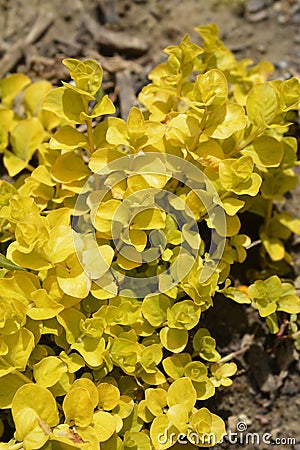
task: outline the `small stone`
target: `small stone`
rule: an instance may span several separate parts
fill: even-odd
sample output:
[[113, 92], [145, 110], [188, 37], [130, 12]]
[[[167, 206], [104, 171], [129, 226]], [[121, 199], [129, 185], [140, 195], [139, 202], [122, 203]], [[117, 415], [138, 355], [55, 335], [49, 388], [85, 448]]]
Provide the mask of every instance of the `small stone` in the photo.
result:
[[281, 24], [286, 24], [288, 21], [288, 17], [286, 15], [282, 14], [280, 14], [277, 19], [278, 23]]
[[247, 20], [252, 23], [260, 22], [266, 20], [268, 17], [268, 11], [264, 9], [264, 10], [259, 11], [256, 13], [247, 14]]
[[244, 413], [240, 414], [238, 418], [239, 418], [239, 421], [245, 423], [246, 425], [250, 425], [252, 424], [252, 420], [244, 414], [242, 414]]
[[239, 418], [237, 416], [233, 415], [234, 416], [229, 416], [227, 421], [228, 425], [228, 428], [231, 430], [236, 430], [237, 424], [239, 422]]
[[246, 11], [247, 9], [248, 13], [253, 14], [258, 12], [265, 8], [266, 5], [265, 4], [264, 0], [250, 0], [246, 2]]
[[279, 436], [281, 432], [281, 429], [276, 427], [277, 428], [273, 428], [270, 432], [270, 434], [273, 435], [271, 436], [275, 438]]
[[300, 14], [298, 13], [294, 15], [293, 14], [291, 21], [293, 24], [298, 25], [300, 24]]
[[263, 54], [266, 53], [266, 46], [264, 44], [260, 44], [257, 46], [257, 50], [261, 53]]
[[262, 424], [260, 425], [267, 425], [269, 423], [269, 419], [263, 416], [259, 416], [259, 418], [258, 418], [260, 423]]
[[276, 64], [279, 69], [286, 69], [288, 67], [288, 63], [286, 61], [282, 60], [280, 61]]
[[272, 374], [270, 364], [270, 357], [261, 347], [256, 344], [253, 344], [248, 351], [246, 355], [246, 359], [249, 364], [254, 378], [261, 392], [266, 393], [274, 392], [277, 388], [276, 383], [276, 377]]
[[299, 12], [300, 12], [300, 2], [298, 2], [300, 1], [296, 2], [290, 6], [290, 15], [292, 16]]

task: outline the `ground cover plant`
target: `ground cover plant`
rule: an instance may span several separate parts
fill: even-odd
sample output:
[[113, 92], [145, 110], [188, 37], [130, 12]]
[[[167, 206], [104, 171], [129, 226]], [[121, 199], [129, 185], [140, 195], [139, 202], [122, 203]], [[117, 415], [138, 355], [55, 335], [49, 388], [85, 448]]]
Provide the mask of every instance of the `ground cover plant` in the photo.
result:
[[[151, 82], [140, 93], [141, 108], [132, 107], [127, 121], [113, 116], [116, 108], [102, 90], [102, 69], [95, 60], [64, 59], [72, 81], [54, 89], [47, 81], [32, 82], [26, 75], [12, 74], [0, 81], [0, 146], [5, 167], [14, 184], [0, 180], [1, 261], [0, 296], [0, 417], [1, 449], [156, 449], [179, 448], [182, 438], [199, 447], [214, 446], [226, 432], [224, 421], [214, 412], [207, 409], [205, 403], [216, 391], [230, 385], [237, 368], [234, 362], [218, 352], [213, 331], [202, 326], [201, 320], [207, 309], [213, 307], [215, 293], [256, 309], [273, 334], [279, 331], [283, 312], [293, 316], [291, 331], [295, 332], [300, 303], [290, 276], [292, 261], [285, 244], [293, 232], [300, 235], [300, 222], [277, 207], [286, 193], [296, 185], [297, 141], [286, 133], [299, 110], [300, 84], [298, 79], [267, 81], [274, 68], [266, 61], [254, 66], [250, 60], [237, 61], [219, 39], [216, 25], [196, 28], [203, 41], [202, 48], [185, 36], [180, 45], [167, 47], [168, 60], [154, 69], [149, 76]], [[240, 286], [232, 274], [232, 267], [245, 261], [254, 243], [257, 247], [257, 270], [249, 275], [249, 284]], [[241, 231], [243, 218], [257, 215], [257, 243]]]

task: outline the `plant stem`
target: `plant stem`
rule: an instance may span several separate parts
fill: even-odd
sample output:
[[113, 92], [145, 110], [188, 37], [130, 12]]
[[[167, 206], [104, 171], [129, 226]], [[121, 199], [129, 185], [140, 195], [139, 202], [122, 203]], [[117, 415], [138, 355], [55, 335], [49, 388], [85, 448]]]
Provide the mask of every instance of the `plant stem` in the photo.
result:
[[28, 171], [33, 172], [34, 169], [35, 171], [35, 167], [31, 166], [33, 165], [28, 164], [27, 163], [26, 168]]
[[21, 380], [26, 382], [27, 383], [33, 383], [33, 381], [25, 375], [19, 371], [17, 370], [16, 369], [13, 373], [13, 374], [19, 376], [17, 377], [21, 379]]
[[270, 223], [272, 217], [273, 203], [272, 199], [270, 199], [269, 201], [268, 199], [267, 206], [266, 214], [265, 225], [265, 233], [268, 235]]
[[249, 350], [255, 338], [257, 332], [258, 326], [257, 329], [253, 331], [255, 332], [250, 336], [248, 343], [238, 350], [227, 355], [223, 357], [218, 361], [217, 362], [218, 364], [223, 363], [224, 363], [231, 360], [237, 356], [244, 353]]
[[218, 361], [217, 362], [218, 364], [223, 363], [224, 363], [231, 360], [237, 356], [244, 353], [249, 349], [251, 344], [247, 344], [242, 348], [223, 357]]
[[23, 442], [20, 442], [8, 447], [9, 450], [16, 450], [23, 449]]
[[93, 138], [92, 123], [92, 119], [87, 119], [86, 121], [87, 129], [88, 139], [90, 151], [89, 153], [91, 154], [95, 151], [94, 150], [95, 147]]
[[239, 144], [237, 143], [234, 148], [230, 152], [226, 154], [226, 157], [230, 157], [234, 156], [246, 147], [264, 131], [265, 130], [259, 129], [257, 131], [250, 134], [246, 139], [242, 140]]

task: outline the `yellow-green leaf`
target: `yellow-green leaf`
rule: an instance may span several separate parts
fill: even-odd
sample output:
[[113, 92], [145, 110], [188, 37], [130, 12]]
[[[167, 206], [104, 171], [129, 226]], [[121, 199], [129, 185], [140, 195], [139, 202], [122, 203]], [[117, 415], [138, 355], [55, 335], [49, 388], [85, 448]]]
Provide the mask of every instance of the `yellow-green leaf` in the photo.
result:
[[12, 403], [12, 413], [14, 418], [17, 415], [19, 411], [26, 407], [33, 409], [38, 415], [40, 419], [51, 427], [53, 427], [57, 425], [59, 421], [56, 402], [52, 394], [45, 388], [41, 386], [34, 384], [26, 384], [19, 388], [14, 397]]
[[14, 99], [22, 89], [30, 83], [30, 79], [25, 75], [20, 73], [21, 74], [12, 74], [0, 80], [0, 95], [1, 101], [5, 106], [10, 107]]
[[271, 124], [277, 112], [278, 108], [278, 103], [276, 93], [274, 89], [270, 84], [265, 83], [263, 84], [258, 84], [253, 87], [249, 93], [246, 102], [246, 107], [249, 120], [260, 129], [264, 129]]
[[77, 426], [82, 427], [86, 427], [91, 424], [93, 418], [93, 414], [94, 408], [93, 403], [91, 399], [89, 391], [85, 388], [81, 387], [75, 387], [68, 392], [64, 399], [62, 407], [65, 415], [65, 422], [69, 424], [73, 423]]

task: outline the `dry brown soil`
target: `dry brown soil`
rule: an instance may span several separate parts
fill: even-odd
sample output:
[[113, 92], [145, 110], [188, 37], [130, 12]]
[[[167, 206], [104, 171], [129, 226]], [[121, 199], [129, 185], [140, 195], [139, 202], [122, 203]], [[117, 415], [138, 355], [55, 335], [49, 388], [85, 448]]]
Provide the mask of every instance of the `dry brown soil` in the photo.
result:
[[[135, 102], [135, 96], [146, 81], [147, 74], [153, 66], [164, 59], [163, 48], [178, 43], [185, 33], [190, 33], [195, 42], [201, 42], [192, 27], [212, 22], [219, 24], [221, 37], [238, 58], [248, 57], [256, 63], [263, 59], [271, 61], [276, 69], [274, 77], [287, 78], [300, 73], [300, 0], [80, 0], [0, 0], [0, 73], [4, 61], [10, 71], [23, 71], [35, 78], [45, 78], [57, 83], [68, 76], [59, 62], [65, 57], [83, 57], [87, 56], [99, 58], [104, 68], [104, 87], [121, 107], [121, 113], [126, 116], [129, 102]], [[255, 313], [241, 306], [216, 298], [216, 307], [207, 314], [206, 323], [216, 338], [222, 355], [240, 350], [254, 332], [255, 337], [249, 351], [235, 358], [239, 369], [232, 386], [227, 388], [206, 405], [226, 419], [229, 427], [235, 432], [237, 422], [246, 423], [249, 433], [270, 433], [273, 438], [296, 438], [296, 444], [254, 442], [244, 443], [223, 443], [214, 448], [219, 449], [243, 448], [247, 450], [264, 449], [300, 449], [300, 367], [298, 355], [286, 341], [271, 339]], [[300, 217], [299, 189], [295, 189], [286, 205]], [[300, 275], [300, 268], [297, 244], [292, 248], [296, 261], [296, 270]], [[36, 31], [44, 20], [46, 25], [38, 31], [33, 39], [26, 41], [32, 30]]]

